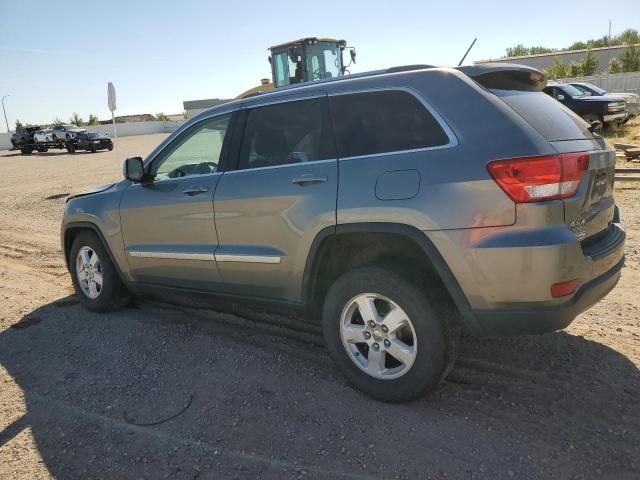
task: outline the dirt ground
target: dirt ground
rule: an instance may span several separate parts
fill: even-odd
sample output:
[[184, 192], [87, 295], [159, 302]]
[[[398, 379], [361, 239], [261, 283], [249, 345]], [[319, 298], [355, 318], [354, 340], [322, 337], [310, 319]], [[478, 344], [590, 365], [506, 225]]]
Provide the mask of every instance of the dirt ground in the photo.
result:
[[[270, 479], [298, 478], [599, 479], [640, 479], [640, 190], [619, 183], [616, 194], [628, 232], [627, 261], [620, 284], [605, 300], [580, 317], [567, 330], [546, 335], [490, 340], [465, 339], [456, 368], [435, 394], [411, 403], [392, 405], [376, 402], [351, 389], [331, 364], [314, 325], [303, 327], [275, 316], [246, 311], [241, 315], [170, 306], [152, 300], [139, 300], [123, 311], [101, 316], [79, 306], [59, 251], [59, 224], [67, 194], [120, 178], [121, 167], [114, 152], [69, 155], [58, 151], [24, 157], [11, 152], [0, 152], [0, 479], [75, 478]], [[164, 135], [122, 138], [121, 157], [147, 154]]]

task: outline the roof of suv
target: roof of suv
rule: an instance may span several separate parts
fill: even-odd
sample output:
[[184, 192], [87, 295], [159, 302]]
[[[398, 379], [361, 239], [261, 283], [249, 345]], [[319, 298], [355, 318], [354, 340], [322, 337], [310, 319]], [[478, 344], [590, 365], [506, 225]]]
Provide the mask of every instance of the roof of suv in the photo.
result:
[[334, 85], [346, 82], [359, 82], [379, 76], [411, 74], [417, 71], [437, 70], [442, 71], [457, 71], [466, 75], [477, 81], [487, 88], [500, 89], [517, 89], [535, 91], [541, 91], [546, 85], [546, 78], [544, 74], [535, 68], [524, 65], [504, 63], [488, 63], [486, 64], [466, 66], [452, 68], [422, 64], [406, 65], [330, 78], [317, 80], [289, 85], [257, 93], [249, 97], [232, 101], [206, 110], [195, 117], [207, 116], [207, 112], [220, 109], [226, 109], [232, 106], [256, 99], [271, 98], [302, 90], [309, 89], [324, 85]]

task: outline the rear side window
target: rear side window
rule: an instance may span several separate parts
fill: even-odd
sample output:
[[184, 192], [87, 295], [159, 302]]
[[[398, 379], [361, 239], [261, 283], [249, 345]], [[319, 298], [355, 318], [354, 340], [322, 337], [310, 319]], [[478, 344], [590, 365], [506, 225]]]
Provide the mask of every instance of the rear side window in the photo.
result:
[[350, 157], [434, 147], [449, 144], [449, 139], [444, 130], [422, 103], [415, 96], [403, 91], [378, 91], [330, 96], [330, 104], [338, 149], [339, 157]]
[[491, 90], [498, 96], [548, 141], [570, 140], [590, 138], [594, 138], [593, 134], [588, 130], [588, 124], [550, 95], [542, 92], [533, 92], [498, 90]]
[[335, 147], [326, 97], [258, 107], [249, 110], [245, 126], [240, 155], [239, 168], [244, 169], [283, 165], [336, 158]]

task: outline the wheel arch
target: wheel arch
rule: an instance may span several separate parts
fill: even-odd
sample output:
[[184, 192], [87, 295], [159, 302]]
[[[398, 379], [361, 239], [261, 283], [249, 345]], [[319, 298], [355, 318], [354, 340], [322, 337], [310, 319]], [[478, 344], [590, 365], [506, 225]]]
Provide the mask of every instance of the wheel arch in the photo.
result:
[[[389, 256], [399, 256], [404, 267], [433, 276], [447, 293], [451, 302], [460, 315], [465, 328], [473, 331], [475, 324], [470, 305], [457, 280], [438, 250], [423, 232], [412, 226], [393, 223], [362, 223], [344, 224], [326, 228], [319, 232], [312, 244], [305, 266], [302, 289], [302, 301], [308, 313], [312, 315], [319, 311], [329, 286], [340, 274], [358, 266], [377, 264]], [[389, 252], [384, 251], [389, 246]]]
[[109, 245], [99, 227], [93, 223], [89, 222], [73, 222], [66, 224], [62, 236], [62, 245], [65, 262], [68, 270], [71, 271], [71, 267], [70, 263], [69, 254], [74, 241], [78, 234], [84, 231], [90, 231], [96, 234], [107, 252], [111, 261], [115, 268], [122, 282], [126, 284], [126, 279], [122, 272], [118, 263], [109, 246]]

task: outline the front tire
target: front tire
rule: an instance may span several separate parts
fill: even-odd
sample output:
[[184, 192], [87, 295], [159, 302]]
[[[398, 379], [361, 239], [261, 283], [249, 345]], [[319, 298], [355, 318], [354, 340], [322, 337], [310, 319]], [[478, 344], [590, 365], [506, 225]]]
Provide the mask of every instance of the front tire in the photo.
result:
[[97, 312], [104, 312], [114, 310], [122, 307], [128, 303], [129, 295], [106, 249], [96, 234], [87, 230], [78, 234], [74, 241], [69, 254], [69, 260], [70, 270], [74, 287], [79, 300], [87, 309]]
[[602, 131], [605, 126], [604, 123], [603, 118], [596, 114], [586, 114], [582, 116], [583, 120], [584, 120], [591, 125], [593, 122], [598, 121], [600, 122], [600, 127], [595, 130], [598, 132]]
[[327, 295], [323, 310], [323, 331], [325, 340], [331, 356], [340, 370], [355, 387], [374, 398], [390, 402], [409, 401], [435, 389], [453, 365], [460, 330], [455, 327], [455, 318], [442, 306], [436, 305], [419, 289], [411, 282], [399, 274], [382, 267], [362, 267], [342, 275], [332, 286]]

